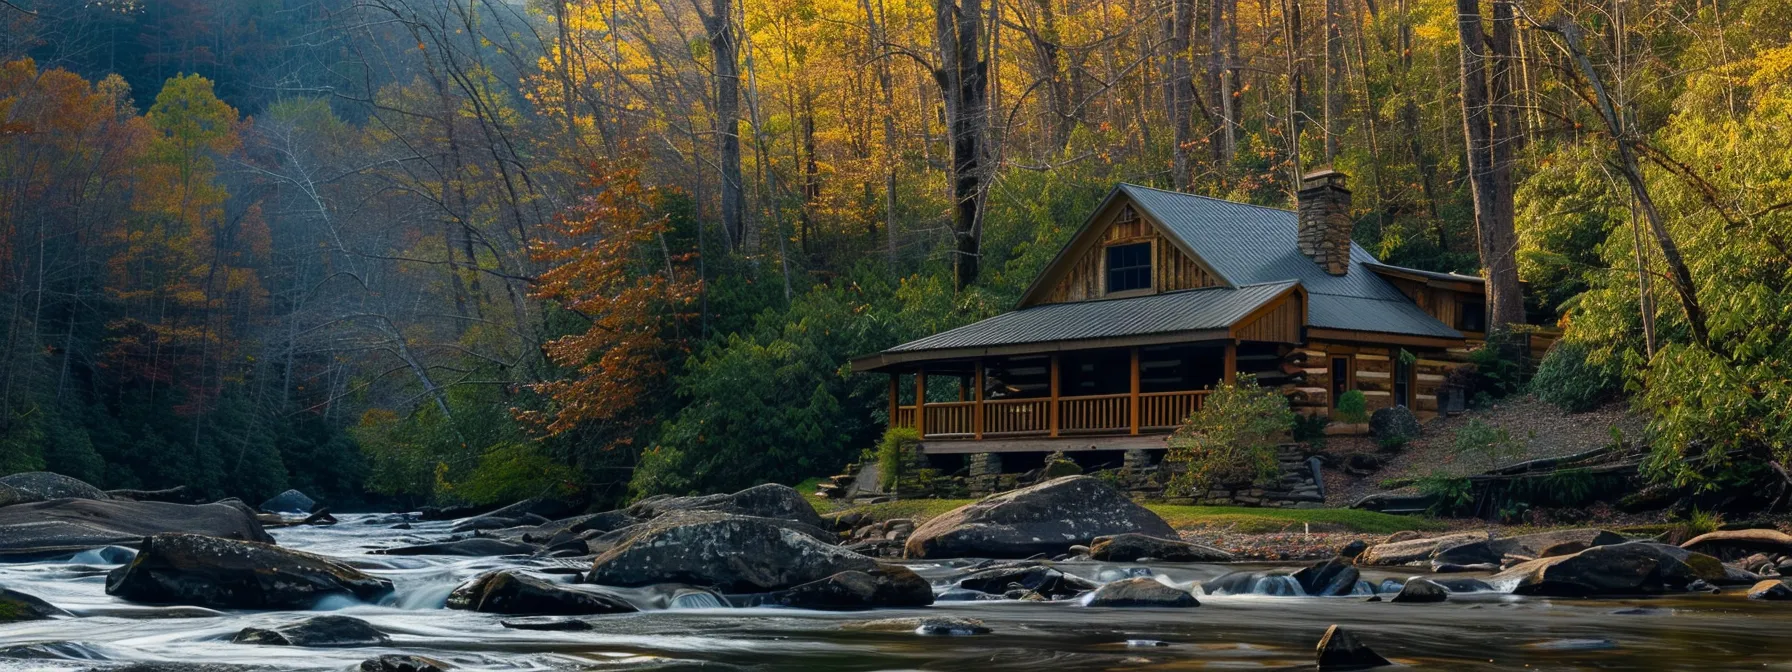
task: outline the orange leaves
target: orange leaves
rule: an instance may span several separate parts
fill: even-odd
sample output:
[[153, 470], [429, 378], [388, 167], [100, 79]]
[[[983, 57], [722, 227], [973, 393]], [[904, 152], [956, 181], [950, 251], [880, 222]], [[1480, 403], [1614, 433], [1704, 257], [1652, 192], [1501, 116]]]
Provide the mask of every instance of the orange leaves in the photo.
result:
[[666, 244], [667, 216], [655, 213], [659, 191], [642, 186], [636, 169], [592, 167], [588, 195], [558, 219], [557, 242], [541, 242], [532, 250], [536, 259], [551, 265], [539, 278], [532, 296], [554, 302], [589, 321], [586, 330], [545, 342], [542, 350], [553, 363], [570, 371], [568, 377], [535, 385], [532, 389], [552, 400], [552, 411], [522, 413], [523, 419], [554, 435], [588, 422], [634, 422], [642, 402], [664, 389], [672, 360], [683, 348], [683, 326], [701, 283], [688, 265], [693, 255], [672, 253]]

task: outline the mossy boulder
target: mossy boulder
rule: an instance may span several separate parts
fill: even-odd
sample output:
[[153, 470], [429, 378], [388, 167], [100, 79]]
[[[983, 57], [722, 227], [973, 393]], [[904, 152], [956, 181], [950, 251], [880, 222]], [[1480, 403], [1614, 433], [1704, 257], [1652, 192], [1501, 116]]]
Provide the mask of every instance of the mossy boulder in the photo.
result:
[[309, 609], [326, 597], [346, 597], [372, 603], [393, 593], [393, 582], [369, 575], [336, 559], [260, 543], [186, 534], [157, 534], [145, 539], [135, 560], [113, 571], [108, 577], [105, 593], [135, 602], [243, 609]]

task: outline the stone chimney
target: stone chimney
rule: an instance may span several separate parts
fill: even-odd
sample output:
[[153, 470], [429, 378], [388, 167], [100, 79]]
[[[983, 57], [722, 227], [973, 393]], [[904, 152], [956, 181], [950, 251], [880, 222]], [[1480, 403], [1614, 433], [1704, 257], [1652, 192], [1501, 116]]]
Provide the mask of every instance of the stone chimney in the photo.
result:
[[1348, 272], [1353, 224], [1350, 214], [1351, 193], [1345, 186], [1347, 175], [1325, 167], [1303, 177], [1297, 197], [1298, 209], [1298, 249], [1332, 275], [1342, 276]]

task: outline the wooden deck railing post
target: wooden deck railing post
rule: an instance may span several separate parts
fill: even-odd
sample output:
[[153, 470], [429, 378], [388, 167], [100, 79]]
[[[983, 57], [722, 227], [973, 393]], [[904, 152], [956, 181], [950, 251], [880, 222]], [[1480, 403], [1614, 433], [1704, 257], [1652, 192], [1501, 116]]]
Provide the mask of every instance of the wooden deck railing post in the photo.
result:
[[899, 413], [900, 409], [899, 396], [899, 382], [900, 374], [892, 372], [889, 376], [889, 419], [888, 428], [895, 428], [899, 426]]
[[1235, 382], [1237, 374], [1237, 348], [1236, 344], [1232, 342], [1228, 342], [1225, 346], [1224, 353], [1224, 372], [1222, 380], [1223, 383]]
[[919, 367], [915, 375], [915, 426], [918, 436], [925, 438], [926, 434], [926, 424], [924, 407], [926, 378], [925, 367]]
[[1141, 387], [1140, 354], [1138, 347], [1131, 347], [1130, 352], [1130, 394], [1129, 398], [1130, 434], [1138, 435], [1140, 431], [1140, 397]]
[[983, 437], [984, 425], [984, 389], [985, 385], [984, 378], [984, 364], [980, 359], [975, 365], [973, 394], [974, 398], [973, 416], [974, 428], [974, 438], [980, 441]]
[[1049, 427], [1049, 436], [1054, 437], [1059, 436], [1060, 422], [1059, 377], [1059, 356], [1055, 353], [1051, 357], [1049, 379], [1050, 400]]

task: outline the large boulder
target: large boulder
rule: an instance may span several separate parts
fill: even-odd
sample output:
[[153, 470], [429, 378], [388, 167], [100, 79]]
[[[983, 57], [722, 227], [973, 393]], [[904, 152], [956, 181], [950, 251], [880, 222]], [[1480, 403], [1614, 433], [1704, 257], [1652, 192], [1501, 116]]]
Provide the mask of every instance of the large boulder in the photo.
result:
[[1085, 597], [1082, 604], [1089, 607], [1136, 608], [1140, 607], [1173, 608], [1187, 608], [1200, 606], [1199, 602], [1189, 591], [1173, 587], [1149, 577], [1135, 577], [1107, 583]]
[[1145, 559], [1166, 562], [1225, 562], [1233, 560], [1234, 556], [1227, 551], [1175, 539], [1167, 539], [1134, 533], [1097, 537], [1090, 546], [1090, 559], [1114, 562], [1135, 562]]
[[1619, 544], [1592, 547], [1575, 554], [1538, 559], [1520, 564], [1493, 576], [1488, 581], [1497, 585], [1510, 582], [1514, 594], [1565, 597], [1645, 595], [1684, 590], [1696, 581], [1727, 583], [1725, 567], [1715, 558], [1669, 545], [1650, 542], [1628, 542]]
[[104, 491], [109, 498], [133, 501], [142, 501], [161, 502], [181, 504], [195, 504], [202, 503], [203, 499], [198, 492], [186, 485], [180, 485], [174, 487], [156, 490], [126, 489], [117, 489]]
[[1413, 412], [1404, 406], [1394, 406], [1377, 410], [1370, 416], [1369, 427], [1371, 436], [1382, 446], [1402, 446], [1418, 438], [1421, 433], [1421, 426]]
[[6, 588], [0, 586], [0, 623], [34, 620], [40, 620], [68, 615], [66, 612], [35, 596]]
[[883, 565], [868, 571], [847, 571], [773, 594], [768, 601], [784, 606], [820, 610], [853, 610], [877, 608], [923, 607], [933, 603], [934, 596], [930, 583], [907, 568], [895, 565]]
[[360, 672], [443, 672], [449, 669], [455, 669], [452, 665], [433, 659], [419, 656], [403, 654], [386, 654], [362, 662], [356, 669]]
[[288, 513], [307, 514], [312, 512], [317, 506], [317, 502], [305, 494], [295, 489], [289, 489], [263, 502], [259, 507], [261, 511], [273, 513]]
[[1721, 530], [1700, 535], [1681, 544], [1682, 548], [1727, 560], [1742, 558], [1757, 553], [1772, 555], [1792, 555], [1792, 535], [1772, 529], [1747, 529], [1743, 530]]
[[984, 568], [958, 581], [959, 588], [995, 595], [1002, 595], [1014, 591], [1037, 594], [1052, 599], [1078, 595], [1099, 588], [1098, 584], [1047, 565], [1037, 564], [1020, 564]]
[[573, 586], [556, 584], [543, 579], [513, 571], [505, 570], [479, 575], [457, 587], [447, 599], [447, 608], [511, 615], [586, 615], [636, 612], [636, 608], [622, 598], [588, 586]]
[[341, 647], [380, 646], [390, 643], [390, 638], [366, 621], [346, 616], [325, 615], [272, 628], [244, 628], [231, 639], [233, 643], [281, 646], [322, 647]]
[[1446, 601], [1450, 592], [1445, 586], [1436, 581], [1421, 577], [1412, 577], [1405, 582], [1401, 589], [1390, 601], [1394, 603], [1433, 603]]
[[1369, 566], [1393, 566], [1428, 562], [1439, 552], [1459, 546], [1488, 540], [1487, 532], [1467, 532], [1427, 538], [1393, 540], [1370, 546], [1355, 559], [1358, 565]]
[[1346, 560], [1339, 558], [1325, 560], [1297, 571], [1292, 576], [1308, 596], [1340, 596], [1353, 594], [1361, 573]]
[[1023, 558], [1041, 554], [1056, 555], [1066, 553], [1072, 545], [1089, 545], [1097, 537], [1134, 533], [1173, 540], [1178, 535], [1167, 522], [1099, 479], [1088, 476], [1068, 476], [986, 498], [935, 517], [916, 529], [906, 542], [905, 552], [908, 558], [955, 558], [962, 557]]
[[245, 609], [308, 609], [326, 597], [339, 596], [374, 602], [394, 592], [390, 580], [374, 577], [334, 559], [262, 543], [232, 540], [189, 534], [157, 534], [144, 539], [134, 561], [115, 570], [107, 577], [106, 594], [137, 602]]
[[1783, 580], [1770, 579], [1760, 581], [1749, 589], [1747, 595], [1749, 599], [1769, 601], [1792, 601], [1792, 586]]
[[196, 534], [231, 539], [269, 543], [274, 541], [252, 515], [231, 506], [215, 504], [193, 505], [115, 500], [60, 499], [0, 507], [0, 556], [40, 556], [72, 553], [109, 546], [136, 547], [145, 536], [172, 532]]
[[1461, 565], [1492, 564], [1499, 565], [1506, 556], [1521, 556], [1526, 559], [1544, 558], [1547, 550], [1555, 555], [1565, 555], [1592, 547], [1624, 543], [1626, 538], [1616, 533], [1599, 529], [1588, 528], [1556, 531], [1477, 541], [1438, 549], [1430, 559], [1435, 563]]
[[672, 512], [689, 511], [710, 511], [738, 515], [787, 520], [826, 530], [827, 525], [808, 500], [792, 487], [773, 483], [754, 486], [734, 493], [687, 497], [673, 497], [644, 500], [623, 511], [637, 520], [648, 521]]
[[1316, 665], [1320, 671], [1340, 670], [1358, 670], [1392, 665], [1389, 661], [1358, 640], [1353, 634], [1334, 624], [1330, 626], [1318, 643], [1316, 649]]
[[49, 472], [22, 472], [0, 477], [0, 506], [6, 506], [60, 499], [106, 500], [110, 498], [104, 491], [81, 480]]
[[726, 592], [766, 592], [780, 590], [822, 579], [844, 571], [869, 571], [878, 565], [873, 559], [847, 551], [802, 533], [759, 518], [715, 514], [691, 517], [668, 516], [677, 520], [651, 525], [594, 558], [587, 582], [603, 585], [637, 586], [661, 583], [682, 583], [715, 587]]

